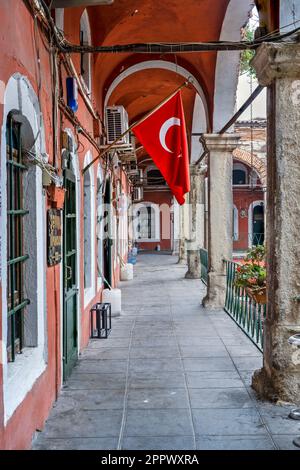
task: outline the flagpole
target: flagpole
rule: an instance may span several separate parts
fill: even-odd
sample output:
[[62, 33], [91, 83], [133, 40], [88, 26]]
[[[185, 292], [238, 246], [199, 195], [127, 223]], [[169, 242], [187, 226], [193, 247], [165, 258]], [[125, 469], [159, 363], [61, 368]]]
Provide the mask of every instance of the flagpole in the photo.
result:
[[186, 81], [181, 85], [170, 95], [166, 98], [160, 103], [152, 110], [149, 112], [139, 120], [131, 125], [129, 128], [110, 144], [108, 145], [106, 149], [105, 149], [82, 170], [82, 174], [83, 174], [98, 160], [102, 157], [113, 147], [124, 137], [136, 126], [142, 123], [143, 122], [161, 107], [174, 96], [183, 88], [188, 86], [190, 82]]

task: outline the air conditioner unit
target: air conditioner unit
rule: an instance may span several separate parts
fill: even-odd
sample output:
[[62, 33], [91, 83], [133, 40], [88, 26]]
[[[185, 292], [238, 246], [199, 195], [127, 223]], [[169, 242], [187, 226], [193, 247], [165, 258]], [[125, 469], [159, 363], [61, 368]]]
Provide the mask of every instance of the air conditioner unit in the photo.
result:
[[139, 174], [139, 170], [137, 164], [134, 162], [130, 163], [129, 163], [127, 167], [127, 172], [128, 176], [138, 176]]
[[[123, 106], [114, 106], [112, 107], [107, 107], [105, 115], [106, 121], [107, 143], [111, 144], [127, 130], [129, 126], [128, 118], [128, 114]], [[129, 144], [129, 139], [130, 137], [128, 132], [125, 137], [121, 138], [118, 142], [118, 144]]]
[[141, 187], [135, 187], [133, 191], [133, 202], [139, 202], [143, 200], [143, 188]]

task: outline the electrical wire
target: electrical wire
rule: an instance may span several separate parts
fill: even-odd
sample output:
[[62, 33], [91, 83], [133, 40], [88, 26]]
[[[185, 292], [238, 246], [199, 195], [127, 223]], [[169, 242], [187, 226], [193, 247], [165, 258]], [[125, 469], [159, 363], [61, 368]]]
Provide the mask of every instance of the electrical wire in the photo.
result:
[[[229, 41], [214, 41], [191, 43], [192, 42], [172, 43], [165, 43], [161, 42], [149, 43], [139, 43], [108, 46], [100, 46], [80, 45], [72, 44], [65, 39], [58, 31], [52, 17], [49, 9], [44, 0], [39, 0], [43, 7], [44, 13], [50, 27], [53, 33], [56, 45], [61, 53], [126, 53], [130, 52], [135, 53], [147, 53], [151, 54], [164, 53], [187, 53], [192, 52], [225, 51], [231, 51], [253, 49], [258, 48], [263, 42], [280, 41], [296, 34], [300, 31], [300, 27], [294, 29], [282, 34], [276, 30], [271, 32], [252, 41], [241, 41], [237, 42]], [[300, 23], [300, 20], [294, 20], [292, 24]], [[289, 26], [290, 25], [284, 25], [281, 30]]]

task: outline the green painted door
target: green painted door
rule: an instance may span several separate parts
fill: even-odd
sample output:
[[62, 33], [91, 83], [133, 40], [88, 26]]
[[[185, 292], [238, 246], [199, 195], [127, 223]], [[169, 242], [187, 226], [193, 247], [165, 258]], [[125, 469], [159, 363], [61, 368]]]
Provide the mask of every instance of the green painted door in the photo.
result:
[[261, 205], [257, 206], [255, 206], [253, 212], [253, 245], [263, 245], [264, 243], [264, 207]]
[[113, 243], [111, 231], [112, 230], [111, 225], [111, 187], [110, 180], [106, 180], [106, 187], [104, 197], [104, 231], [103, 250], [103, 254], [104, 258], [103, 263], [104, 272], [103, 273], [105, 278], [104, 283], [105, 288], [109, 288], [112, 283], [112, 247]]
[[76, 186], [74, 174], [69, 170], [64, 170], [64, 182], [66, 190], [64, 212], [64, 265], [63, 269], [64, 273], [64, 300], [63, 323], [63, 377], [65, 381], [68, 378], [77, 360], [78, 349], [77, 310], [78, 306], [77, 272], [77, 263], [76, 218]]

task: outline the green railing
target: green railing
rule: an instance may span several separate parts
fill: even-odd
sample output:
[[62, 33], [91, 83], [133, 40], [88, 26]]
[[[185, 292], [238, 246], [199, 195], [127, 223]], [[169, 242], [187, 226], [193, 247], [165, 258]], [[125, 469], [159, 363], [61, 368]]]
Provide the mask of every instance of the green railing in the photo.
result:
[[200, 249], [200, 256], [201, 274], [201, 279], [207, 286], [208, 272], [208, 251], [204, 249]]
[[227, 287], [226, 291], [225, 310], [233, 319], [254, 343], [262, 352], [263, 346], [263, 325], [266, 314], [266, 305], [258, 304], [253, 301], [246, 293], [245, 289], [237, 287], [234, 284], [235, 277], [237, 268], [240, 264], [226, 260]]

